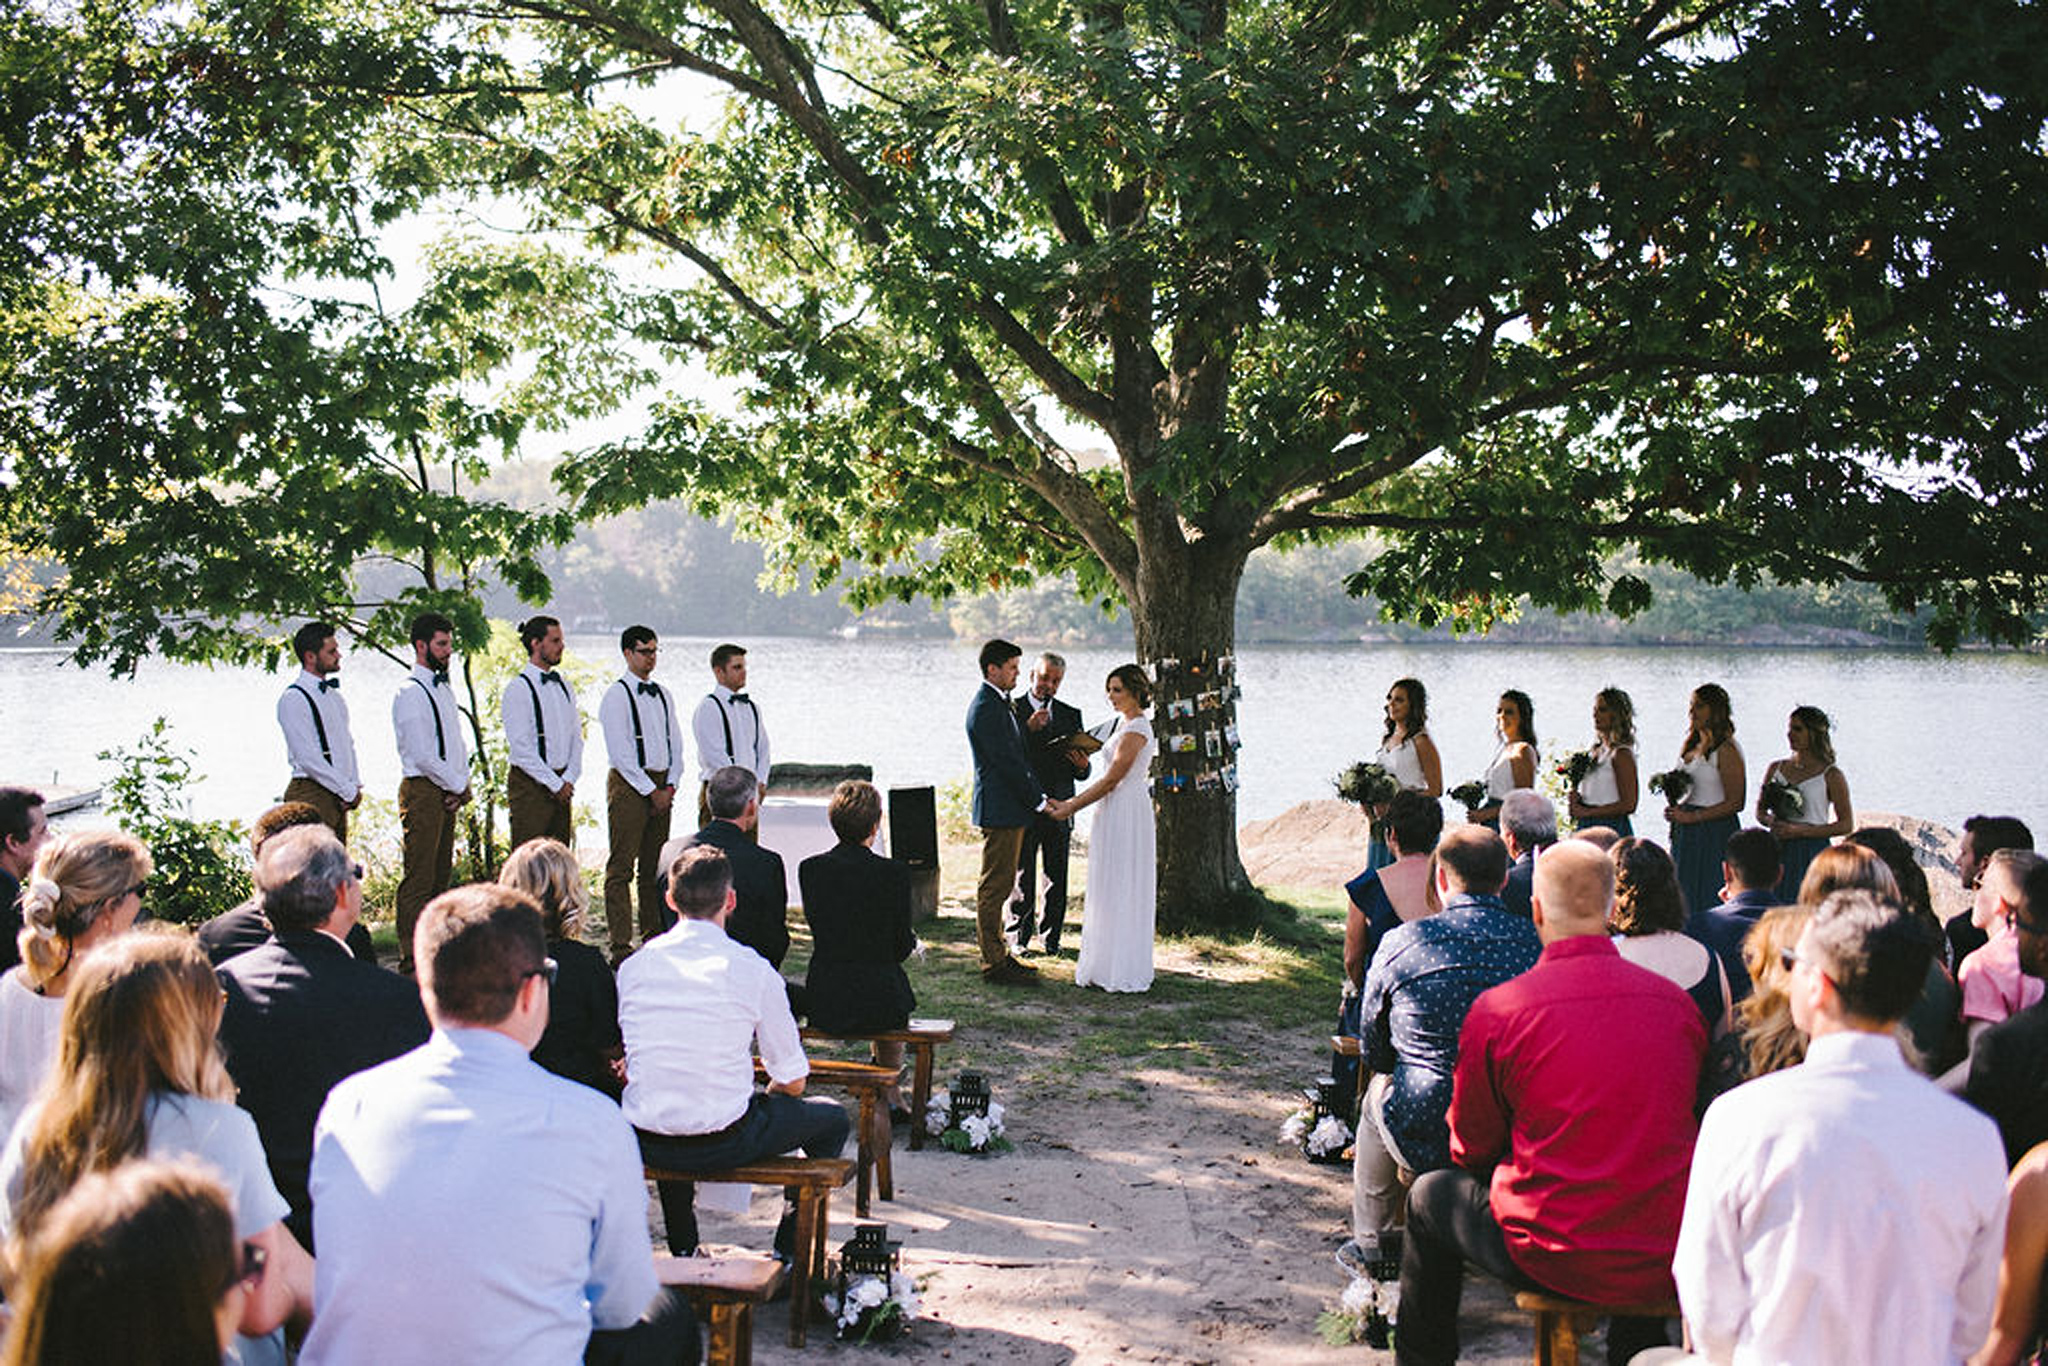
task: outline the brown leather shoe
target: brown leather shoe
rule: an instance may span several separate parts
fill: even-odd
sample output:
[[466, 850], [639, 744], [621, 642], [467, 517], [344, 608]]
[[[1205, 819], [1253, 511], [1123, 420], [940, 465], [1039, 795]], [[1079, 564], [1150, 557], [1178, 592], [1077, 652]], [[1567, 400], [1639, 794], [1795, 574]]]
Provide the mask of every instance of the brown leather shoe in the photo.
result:
[[1035, 969], [1013, 958], [983, 971], [984, 981], [1001, 985], [1036, 985], [1040, 979]]

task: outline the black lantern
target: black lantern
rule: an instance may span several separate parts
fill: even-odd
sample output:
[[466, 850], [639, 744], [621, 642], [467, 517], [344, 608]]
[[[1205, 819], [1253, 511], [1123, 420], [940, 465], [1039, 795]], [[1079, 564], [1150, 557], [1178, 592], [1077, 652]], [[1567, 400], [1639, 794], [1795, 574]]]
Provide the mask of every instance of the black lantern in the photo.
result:
[[858, 1224], [853, 1235], [840, 1249], [840, 1266], [839, 1289], [843, 1297], [848, 1280], [862, 1276], [875, 1276], [887, 1283], [900, 1268], [900, 1242], [888, 1240], [886, 1224]]
[[969, 1116], [986, 1117], [989, 1113], [991, 1097], [986, 1080], [982, 1074], [972, 1071], [962, 1072], [950, 1092], [949, 1128], [962, 1128], [962, 1121]]
[[1348, 1118], [1343, 1112], [1345, 1101], [1341, 1084], [1331, 1077], [1321, 1077], [1302, 1091], [1309, 1108], [1308, 1121], [1302, 1132], [1302, 1146], [1304, 1155], [1312, 1162], [1330, 1165], [1340, 1165], [1346, 1162], [1341, 1149], [1333, 1153], [1319, 1154], [1310, 1151], [1309, 1144], [1310, 1138], [1322, 1120], [1329, 1117], [1336, 1117], [1348, 1124]]

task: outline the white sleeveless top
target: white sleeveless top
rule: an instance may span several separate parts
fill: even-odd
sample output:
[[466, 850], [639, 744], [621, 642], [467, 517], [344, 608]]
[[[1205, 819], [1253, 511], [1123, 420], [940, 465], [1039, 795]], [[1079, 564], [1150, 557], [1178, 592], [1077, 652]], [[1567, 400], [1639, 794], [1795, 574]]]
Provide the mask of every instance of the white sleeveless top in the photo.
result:
[[1508, 746], [1504, 741], [1498, 749], [1486, 772], [1485, 780], [1488, 797], [1496, 802], [1516, 789]]
[[1393, 777], [1403, 789], [1420, 791], [1426, 788], [1426, 781], [1414, 741], [1411, 735], [1390, 749], [1384, 742], [1375, 755], [1375, 761]]
[[[1698, 807], [1708, 807], [1718, 805], [1726, 801], [1728, 796], [1718, 766], [1719, 747], [1716, 749], [1683, 761], [1682, 767], [1693, 776], [1694, 784], [1683, 805]], [[1724, 744], [1733, 746], [1735, 742], [1731, 739]]]
[[1615, 754], [1621, 751], [1602, 745], [1595, 749], [1596, 762], [1594, 767], [1579, 783], [1577, 791], [1582, 801], [1593, 806], [1611, 805], [1620, 801], [1619, 787], [1613, 764]]
[[[1803, 801], [1802, 814], [1796, 818], [1796, 824], [1830, 824], [1834, 818], [1827, 786], [1827, 775], [1833, 768], [1832, 764], [1818, 773], [1794, 785], [1800, 793]], [[1784, 777], [1781, 768], [1776, 776]]]

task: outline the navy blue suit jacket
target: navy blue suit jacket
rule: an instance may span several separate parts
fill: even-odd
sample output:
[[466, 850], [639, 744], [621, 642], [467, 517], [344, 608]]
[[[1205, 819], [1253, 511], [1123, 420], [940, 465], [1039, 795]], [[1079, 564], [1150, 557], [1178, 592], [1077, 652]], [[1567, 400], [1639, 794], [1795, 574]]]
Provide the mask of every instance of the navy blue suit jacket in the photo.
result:
[[1032, 769], [1018, 724], [1000, 692], [985, 682], [978, 687], [967, 714], [966, 726], [974, 762], [974, 785], [971, 814], [972, 823], [981, 828], [1019, 828], [1028, 826], [1044, 795]]

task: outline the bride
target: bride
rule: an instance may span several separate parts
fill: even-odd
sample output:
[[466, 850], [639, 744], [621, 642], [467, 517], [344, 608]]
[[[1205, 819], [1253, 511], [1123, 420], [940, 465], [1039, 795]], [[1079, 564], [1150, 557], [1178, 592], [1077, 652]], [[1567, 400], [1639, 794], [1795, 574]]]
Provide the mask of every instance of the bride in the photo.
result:
[[1066, 803], [1049, 803], [1049, 814], [1062, 819], [1091, 804], [1102, 803], [1091, 832], [1081, 943], [1075, 979], [1078, 986], [1096, 985], [1115, 992], [1144, 992], [1152, 984], [1156, 883], [1154, 815], [1146, 778], [1155, 743], [1147, 711], [1152, 687], [1140, 665], [1128, 664], [1115, 669], [1106, 680], [1106, 698], [1120, 717], [1105, 748], [1109, 759], [1104, 774]]

